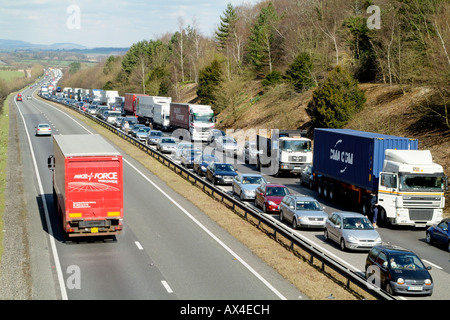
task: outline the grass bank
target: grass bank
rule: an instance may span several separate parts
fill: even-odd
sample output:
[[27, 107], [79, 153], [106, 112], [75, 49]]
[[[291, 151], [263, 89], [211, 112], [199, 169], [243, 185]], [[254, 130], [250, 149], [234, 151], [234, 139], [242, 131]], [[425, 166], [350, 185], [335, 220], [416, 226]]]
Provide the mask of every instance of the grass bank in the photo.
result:
[[9, 128], [9, 100], [12, 94], [3, 101], [2, 107], [0, 111], [0, 232], [0, 262], [3, 252], [3, 244], [4, 226], [4, 222], [3, 216], [5, 208], [5, 200], [6, 178], [6, 174], [7, 158], [8, 150]]

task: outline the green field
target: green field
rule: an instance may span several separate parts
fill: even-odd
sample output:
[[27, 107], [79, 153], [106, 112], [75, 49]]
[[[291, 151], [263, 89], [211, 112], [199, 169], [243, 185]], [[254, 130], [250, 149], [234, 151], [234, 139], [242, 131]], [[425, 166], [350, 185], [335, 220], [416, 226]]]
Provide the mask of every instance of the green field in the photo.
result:
[[3, 80], [7, 82], [11, 82], [13, 80], [17, 78], [22, 78], [25, 76], [24, 72], [19, 71], [1, 70], [0, 68], [0, 80]]

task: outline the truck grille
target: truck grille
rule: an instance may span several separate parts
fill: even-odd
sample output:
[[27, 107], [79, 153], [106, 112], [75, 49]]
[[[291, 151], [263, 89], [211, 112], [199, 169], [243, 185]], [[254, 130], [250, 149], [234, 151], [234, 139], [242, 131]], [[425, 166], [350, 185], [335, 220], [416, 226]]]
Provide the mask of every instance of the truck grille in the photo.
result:
[[440, 208], [441, 202], [441, 197], [431, 196], [403, 196], [403, 205], [408, 208], [420, 207], [435, 208]]
[[409, 209], [409, 212], [410, 220], [415, 221], [429, 221], [432, 219], [433, 215], [433, 209]]

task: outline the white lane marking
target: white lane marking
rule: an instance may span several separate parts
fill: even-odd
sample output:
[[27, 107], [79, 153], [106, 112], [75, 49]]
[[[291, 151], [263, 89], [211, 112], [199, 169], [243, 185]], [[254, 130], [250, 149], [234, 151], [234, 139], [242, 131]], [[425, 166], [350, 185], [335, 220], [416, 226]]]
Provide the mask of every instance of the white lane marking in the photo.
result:
[[20, 114], [23, 121], [25, 130], [30, 148], [34, 167], [35, 169], [37, 179], [41, 198], [44, 210], [46, 221], [47, 227], [54, 259], [59, 285], [61, 291], [61, 295], [63, 300], [68, 300], [67, 292], [65, 286], [62, 270], [58, 254], [56, 248], [55, 240], [51, 224], [50, 222], [48, 209], [43, 188], [37, 163], [35, 156], [34, 150], [24, 117], [16, 101], [15, 100], [16, 107]]
[[427, 260], [423, 259], [422, 260], [422, 261], [430, 265], [435, 267], [436, 268], [440, 270], [444, 269], [443, 268], [435, 264], [434, 264]]
[[164, 287], [168, 293], [173, 293], [173, 291], [166, 281], [164, 280], [161, 281], [161, 282]]
[[139, 250], [143, 250], [143, 248], [139, 241], [135, 241], [135, 244]]
[[[240, 257], [219, 239], [210, 231], [197, 220], [186, 210], [166, 193], [128, 161], [124, 157], [123, 161], [126, 163], [157, 189], [168, 199], [183, 212], [187, 216], [227, 251], [237, 260], [243, 265], [261, 281], [273, 292], [282, 300], [288, 300], [277, 290], [265, 279], [260, 275], [248, 264]], [[88, 132], [94, 134], [69, 115], [63, 112], [57, 108], [50, 105], [51, 104], [46, 103], [46, 104], [59, 111], [74, 121]]]
[[286, 298], [277, 290], [265, 279], [258, 273], [248, 264], [230, 248], [205, 227], [186, 210], [164, 191], [159, 187], [128, 161], [125, 159], [122, 160], [124, 161], [159, 191], [171, 202], [177, 207], [189, 218], [208, 234], [212, 238], [227, 251], [237, 260], [243, 265], [254, 275], [261, 281], [273, 292], [282, 300], [286, 300]]

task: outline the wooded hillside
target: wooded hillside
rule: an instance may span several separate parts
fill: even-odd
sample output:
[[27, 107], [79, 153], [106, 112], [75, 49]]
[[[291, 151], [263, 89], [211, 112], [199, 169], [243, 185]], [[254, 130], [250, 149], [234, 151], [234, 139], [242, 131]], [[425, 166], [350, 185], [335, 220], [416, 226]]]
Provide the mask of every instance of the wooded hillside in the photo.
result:
[[[353, 113], [360, 109], [365, 100], [353, 87], [359, 83], [380, 83], [398, 87], [404, 93], [416, 87], [430, 87], [434, 93], [425, 110], [439, 119], [439, 126], [448, 131], [450, 126], [447, 109], [450, 73], [449, 42], [450, 34], [448, 1], [442, 0], [380, 0], [376, 1], [342, 0], [273, 0], [260, 2], [256, 5], [227, 6], [224, 10], [214, 36], [205, 36], [194, 22], [190, 24], [180, 18], [177, 33], [165, 34], [158, 39], [144, 40], [134, 44], [124, 56], [112, 56], [96, 67], [83, 69], [75, 73], [67, 73], [62, 82], [62, 86], [118, 90], [120, 94], [127, 92], [145, 93], [150, 95], [171, 96], [174, 101], [185, 101], [184, 88], [193, 84], [197, 87], [195, 102], [213, 105], [217, 115], [226, 109], [232, 109], [231, 116], [237, 117], [236, 110], [253, 103], [272, 90], [283, 91], [285, 99], [292, 98], [312, 88], [325, 89], [322, 95], [316, 94], [318, 100], [309, 105], [311, 116], [318, 113], [333, 118], [342, 117], [340, 123], [319, 121], [320, 126], [341, 126], [351, 119]], [[303, 123], [290, 123], [292, 127]]]

